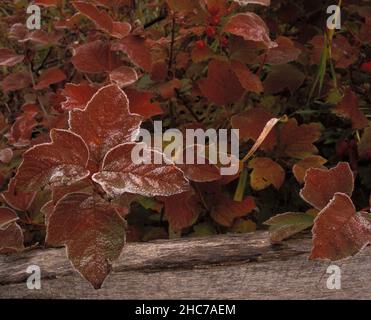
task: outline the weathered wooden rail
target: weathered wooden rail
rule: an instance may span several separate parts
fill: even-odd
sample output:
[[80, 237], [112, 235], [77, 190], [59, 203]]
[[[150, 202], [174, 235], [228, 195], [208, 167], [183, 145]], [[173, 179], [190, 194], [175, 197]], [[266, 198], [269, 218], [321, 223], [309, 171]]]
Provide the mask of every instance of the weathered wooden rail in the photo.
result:
[[[95, 290], [73, 270], [66, 258], [64, 249], [35, 250], [20, 254], [0, 257], [0, 298], [115, 299], [331, 299], [371, 299], [371, 247], [367, 247], [363, 252], [352, 258], [336, 263], [341, 269], [341, 290], [328, 290], [326, 283], [330, 274], [326, 273], [329, 262], [307, 261], [310, 248], [310, 239], [308, 235], [303, 235], [275, 246], [271, 245], [266, 232], [259, 232], [254, 234], [238, 235], [226, 235], [203, 238], [196, 238], [128, 244], [121, 258], [114, 266], [113, 271], [100, 290]], [[27, 274], [26, 270], [29, 265], [38, 265], [42, 270], [41, 290], [29, 290], [26, 285]]]

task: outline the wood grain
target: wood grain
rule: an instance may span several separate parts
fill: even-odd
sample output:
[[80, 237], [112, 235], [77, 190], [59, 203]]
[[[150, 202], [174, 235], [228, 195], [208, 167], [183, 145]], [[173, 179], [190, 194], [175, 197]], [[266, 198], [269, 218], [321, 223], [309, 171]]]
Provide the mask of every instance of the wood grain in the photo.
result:
[[[285, 242], [281, 245], [271, 245], [266, 231], [252, 234], [240, 235], [224, 235], [212, 237], [156, 241], [148, 243], [128, 244], [118, 262], [100, 290], [95, 290], [75, 272], [66, 258], [64, 249], [54, 249], [34, 250], [24, 253], [0, 257], [0, 298], [108, 299], [371, 299], [371, 248], [367, 247], [363, 252], [352, 258], [336, 263], [341, 268], [342, 282], [341, 290], [328, 290], [326, 284], [329, 274], [325, 273], [331, 262], [309, 261], [310, 239], [308, 235], [303, 234], [296, 238]], [[27, 275], [26, 270], [29, 265], [38, 265], [42, 270], [42, 290], [28, 290], [26, 284]]]

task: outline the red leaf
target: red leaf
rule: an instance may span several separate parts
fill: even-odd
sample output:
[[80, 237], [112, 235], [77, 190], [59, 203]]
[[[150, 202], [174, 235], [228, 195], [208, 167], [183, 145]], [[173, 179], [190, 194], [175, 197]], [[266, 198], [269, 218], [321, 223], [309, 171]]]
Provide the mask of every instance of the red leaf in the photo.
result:
[[24, 57], [24, 55], [18, 55], [11, 50], [6, 48], [0, 48], [0, 66], [5, 66], [10, 67], [15, 65], [23, 61]]
[[359, 108], [358, 98], [356, 94], [348, 87], [345, 91], [342, 101], [338, 104], [334, 110], [335, 113], [339, 115], [350, 119], [352, 123], [352, 129], [362, 129], [368, 126], [368, 122], [369, 122], [367, 118], [364, 114]]
[[228, 32], [234, 35], [243, 37], [245, 40], [259, 42], [263, 42], [268, 48], [272, 48], [278, 45], [271, 41], [269, 37], [269, 32], [268, 28], [263, 20], [258, 16], [254, 13], [250, 12], [246, 12], [244, 13], [239, 13], [231, 17], [224, 27], [222, 32]]
[[75, 1], [72, 3], [76, 10], [77, 10], [87, 17], [93, 21], [94, 21], [98, 28], [107, 32], [111, 32], [113, 29], [113, 21], [111, 17], [106, 11], [102, 10], [100, 10], [94, 5], [93, 4], [81, 1]]
[[140, 128], [142, 117], [138, 115], [129, 113], [129, 102], [124, 92], [116, 85], [109, 85], [98, 90], [89, 102], [85, 110], [77, 110], [71, 111], [69, 122], [71, 130], [81, 136], [88, 146], [91, 154], [91, 159], [99, 163], [110, 149], [120, 144], [131, 141]]
[[26, 36], [22, 39], [17, 40], [22, 43], [25, 42], [30, 41], [38, 44], [47, 45], [57, 44], [62, 37], [62, 34], [57, 32], [52, 32], [48, 33], [42, 30], [36, 30], [24, 35]]
[[339, 260], [356, 254], [371, 242], [371, 225], [369, 220], [361, 213], [357, 213], [353, 203], [348, 195], [341, 193], [336, 193], [327, 206], [324, 207], [315, 220], [313, 230], [313, 247], [311, 252], [310, 259], [329, 259], [333, 261]]
[[348, 163], [343, 162], [331, 169], [319, 169], [313, 168], [308, 170], [305, 177], [305, 184], [300, 193], [301, 197], [307, 202], [321, 211], [329, 202], [333, 197], [335, 193], [339, 192], [344, 193], [350, 196], [352, 195], [354, 187], [354, 176]]
[[254, 199], [251, 197], [247, 197], [241, 202], [232, 200], [227, 196], [223, 194], [218, 194], [213, 197], [213, 206], [211, 212], [211, 217], [219, 224], [227, 227], [231, 227], [233, 223], [236, 218], [245, 216], [249, 213], [256, 207]]
[[201, 79], [198, 84], [203, 95], [211, 101], [218, 105], [225, 105], [233, 103], [238, 101], [242, 97], [244, 90], [242, 87], [238, 78], [232, 69], [229, 63], [225, 61], [216, 60], [212, 60], [209, 64], [208, 71], [208, 75], [206, 79]]
[[263, 90], [263, 86], [259, 77], [250, 71], [246, 66], [246, 65], [238, 61], [234, 60], [231, 64], [232, 68], [239, 80], [242, 86], [245, 90], [257, 93], [261, 93]]
[[89, 152], [87, 147], [83, 140], [77, 135], [66, 130], [52, 129], [50, 135], [52, 142], [38, 145], [31, 148], [24, 153], [22, 162], [15, 177], [16, 182], [15, 189], [26, 192], [37, 191], [42, 187], [48, 184], [55, 186], [69, 185], [83, 179], [89, 175], [89, 171], [85, 169], [87, 165], [89, 157]]
[[282, 65], [275, 65], [271, 67], [271, 69], [263, 83], [265, 93], [269, 94], [273, 94], [278, 93], [288, 88], [292, 95], [304, 82], [305, 76], [298, 68], [293, 65], [289, 64], [284, 64]]
[[[189, 183], [185, 178], [183, 172], [174, 165], [164, 158], [164, 155], [154, 150], [147, 149], [143, 143], [127, 143], [118, 146], [109, 151], [103, 161], [103, 164], [100, 172], [93, 175], [93, 180], [101, 185], [107, 194], [116, 197], [126, 193], [134, 193], [149, 197], [158, 196], [168, 196], [188, 191], [189, 187]], [[145, 160], [145, 164], [136, 164], [132, 158], [132, 154], [135, 147], [143, 150], [143, 157]], [[162, 160], [162, 164], [154, 164], [153, 157], [157, 154]]]
[[8, 190], [1, 193], [1, 196], [7, 204], [16, 210], [23, 211], [27, 211], [30, 207], [35, 198], [36, 194], [36, 192], [27, 193], [21, 192], [15, 192], [15, 182], [16, 182], [14, 178], [12, 178], [9, 183], [8, 188]]
[[200, 206], [195, 196], [192, 191], [189, 191], [167, 197], [161, 197], [160, 200], [164, 202], [165, 211], [164, 211], [168, 221], [171, 227], [174, 231], [180, 231], [185, 228], [190, 227], [194, 223], [198, 216], [200, 212]]
[[115, 44], [113, 48], [116, 50], [121, 50], [127, 54], [129, 58], [133, 63], [141, 68], [147, 72], [151, 72], [152, 68], [152, 58], [149, 46], [145, 39], [141, 38], [137, 36], [128, 36], [121, 40], [119, 43]]
[[[185, 177], [192, 181], [201, 183], [206, 182], [210, 182], [220, 180], [222, 177], [219, 169], [217, 165], [211, 164], [208, 159], [203, 157], [199, 154], [197, 146], [193, 146], [193, 150], [194, 154], [193, 159], [194, 164], [187, 164], [187, 153], [192, 151], [192, 147], [185, 148], [180, 154], [179, 159], [177, 159], [177, 165], [184, 173]], [[180, 159], [183, 164], [178, 164]]]
[[[247, 111], [232, 117], [231, 121], [233, 128], [238, 129], [242, 140], [246, 140], [251, 139], [257, 141], [268, 121], [275, 117], [271, 113], [262, 108], [254, 108]], [[260, 148], [264, 150], [268, 151], [273, 149], [277, 143], [277, 137], [276, 133], [273, 129], [265, 139]]]
[[296, 179], [299, 183], [304, 183], [304, 181], [305, 175], [308, 169], [313, 168], [325, 169], [327, 168], [323, 165], [327, 162], [327, 160], [320, 156], [310, 156], [300, 161], [293, 166], [293, 172]]
[[118, 86], [122, 88], [130, 85], [134, 83], [138, 80], [138, 75], [135, 69], [126, 66], [122, 66], [110, 72], [110, 80], [116, 83], [117, 83]]
[[27, 87], [31, 84], [32, 81], [30, 76], [29, 73], [20, 71], [22, 72], [13, 73], [9, 74], [4, 80], [0, 82], [0, 86], [1, 88], [5, 93], [11, 91], [15, 91], [23, 89]]
[[72, 264], [82, 275], [86, 279], [93, 285], [95, 289], [99, 289], [112, 268], [112, 262], [117, 259], [120, 255], [125, 243], [125, 234], [126, 222], [116, 211], [113, 205], [97, 196], [93, 196], [83, 193], [73, 193], [66, 196], [57, 203], [53, 212], [48, 219], [46, 243], [53, 246], [58, 246], [65, 245], [67, 249], [67, 254]]
[[2, 230], [6, 228], [9, 224], [13, 223], [18, 220], [18, 217], [15, 211], [11, 209], [4, 207], [0, 207], [0, 230]]
[[100, 40], [96, 40], [82, 45], [77, 48], [74, 55], [71, 60], [76, 69], [82, 72], [91, 73], [95, 73], [110, 72], [112, 71], [121, 65], [120, 59], [111, 49], [109, 44], [104, 42]]
[[138, 91], [135, 89], [128, 88], [124, 90], [129, 100], [130, 109], [131, 113], [139, 114], [145, 118], [143, 119], [148, 119], [157, 115], [163, 114], [164, 112], [159, 103], [155, 102], [151, 102], [151, 100], [154, 96], [152, 92], [146, 91]]
[[111, 34], [113, 37], [121, 39], [126, 37], [129, 35], [132, 28], [130, 24], [126, 22], [113, 22], [113, 28]]
[[268, 51], [266, 56], [262, 58], [265, 62], [267, 64], [277, 65], [282, 64], [286, 64], [297, 59], [301, 53], [300, 49], [296, 48], [294, 42], [288, 37], [281, 36], [276, 39], [278, 46], [269, 50]]
[[35, 3], [37, 5], [39, 5], [47, 7], [55, 6], [56, 7], [61, 6], [62, 2], [62, 0], [36, 0]]
[[54, 67], [55, 68], [51, 68], [44, 71], [38, 80], [38, 83], [34, 87], [35, 90], [41, 90], [47, 88], [52, 84], [54, 84], [65, 80], [66, 76], [64, 72], [58, 68]]
[[316, 123], [304, 124], [299, 126], [295, 118], [292, 118], [284, 125], [280, 132], [279, 140], [281, 145], [279, 145], [281, 152], [290, 157], [301, 159], [303, 159], [314, 154], [318, 152], [318, 149], [312, 144], [315, 142], [321, 137], [321, 125]]
[[34, 118], [37, 114], [37, 111], [31, 110], [26, 109], [21, 115], [17, 117], [9, 132], [5, 135], [7, 138], [9, 144], [17, 146], [25, 146], [29, 145], [33, 129], [38, 123]]
[[18, 224], [14, 223], [12, 223], [2, 229], [0, 227], [0, 254], [4, 254], [13, 253], [20, 251], [24, 249], [23, 240], [24, 242], [22, 229], [20, 228]]
[[77, 84], [69, 83], [64, 86], [63, 94], [67, 100], [62, 103], [62, 109], [67, 110], [71, 110], [78, 109], [82, 110], [86, 108], [87, 104], [96, 92], [97, 92], [98, 88], [91, 86], [87, 84]]

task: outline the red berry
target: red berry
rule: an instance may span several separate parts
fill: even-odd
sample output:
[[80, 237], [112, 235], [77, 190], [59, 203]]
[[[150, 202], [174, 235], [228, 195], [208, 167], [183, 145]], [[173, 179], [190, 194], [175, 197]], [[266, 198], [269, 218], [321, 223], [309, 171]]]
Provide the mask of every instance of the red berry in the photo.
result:
[[228, 38], [224, 37], [222, 37], [220, 41], [221, 46], [224, 47], [228, 46], [229, 42]]
[[361, 66], [361, 70], [365, 72], [371, 73], [371, 61], [370, 61], [363, 63]]
[[206, 47], [206, 45], [205, 41], [201, 40], [198, 40], [196, 43], [197, 48], [202, 49]]
[[220, 16], [218, 15], [214, 16], [213, 16], [210, 21], [210, 24], [215, 26], [220, 24], [221, 20]]
[[209, 25], [206, 29], [206, 33], [208, 37], [212, 38], [216, 35], [216, 31], [215, 28], [214, 28], [210, 26]]

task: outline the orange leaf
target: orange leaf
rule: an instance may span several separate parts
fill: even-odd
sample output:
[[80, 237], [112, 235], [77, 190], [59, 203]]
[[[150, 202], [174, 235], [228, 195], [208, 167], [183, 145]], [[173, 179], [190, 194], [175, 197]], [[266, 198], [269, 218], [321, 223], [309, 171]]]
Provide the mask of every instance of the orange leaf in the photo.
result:
[[251, 185], [254, 190], [262, 190], [267, 188], [268, 186], [273, 185], [277, 190], [281, 187], [285, 179], [285, 171], [280, 165], [269, 158], [255, 158], [250, 161], [248, 166], [253, 169], [251, 176], [251, 182], [250, 180]]

